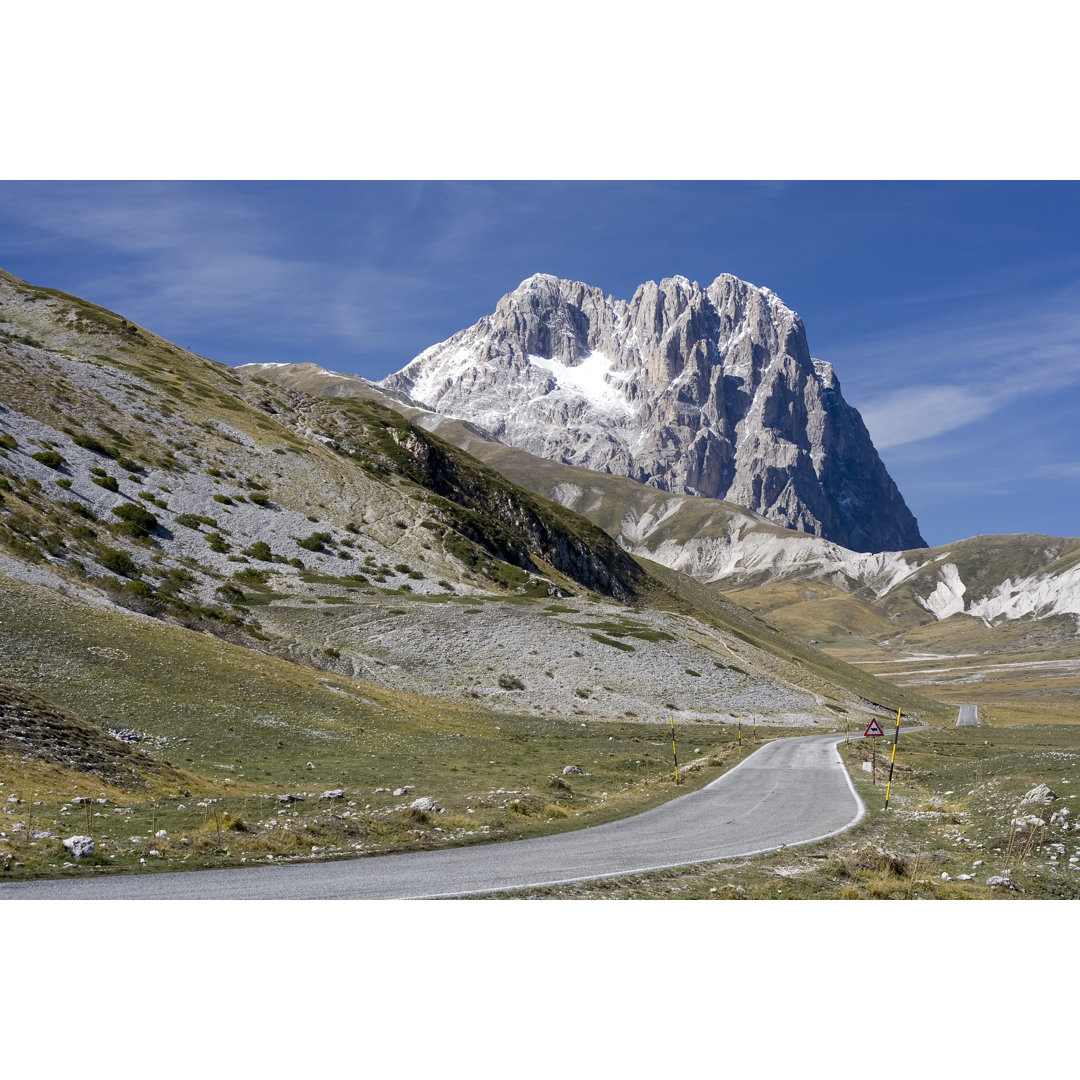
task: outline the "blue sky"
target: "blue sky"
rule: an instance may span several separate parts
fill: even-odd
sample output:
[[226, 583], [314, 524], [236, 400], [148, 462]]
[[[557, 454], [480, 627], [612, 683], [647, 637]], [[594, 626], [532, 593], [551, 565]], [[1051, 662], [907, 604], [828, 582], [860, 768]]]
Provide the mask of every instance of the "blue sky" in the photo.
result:
[[771, 288], [803, 316], [812, 354], [833, 363], [847, 399], [861, 410], [877, 446], [931, 545], [981, 533], [1080, 534], [1080, 184], [1068, 182], [413, 182], [60, 182], [0, 181], [0, 267], [32, 282], [66, 290], [107, 306], [192, 350], [226, 363], [310, 361], [377, 380], [493, 309], [499, 297], [538, 270], [588, 282], [624, 299], [643, 281], [680, 273], [705, 284], [723, 271]]

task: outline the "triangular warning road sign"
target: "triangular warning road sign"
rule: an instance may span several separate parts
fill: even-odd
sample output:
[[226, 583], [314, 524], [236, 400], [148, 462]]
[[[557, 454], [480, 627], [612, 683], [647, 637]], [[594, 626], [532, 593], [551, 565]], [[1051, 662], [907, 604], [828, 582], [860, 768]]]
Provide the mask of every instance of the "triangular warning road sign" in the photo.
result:
[[877, 719], [872, 719], [865, 729], [864, 736], [883, 736], [884, 733]]

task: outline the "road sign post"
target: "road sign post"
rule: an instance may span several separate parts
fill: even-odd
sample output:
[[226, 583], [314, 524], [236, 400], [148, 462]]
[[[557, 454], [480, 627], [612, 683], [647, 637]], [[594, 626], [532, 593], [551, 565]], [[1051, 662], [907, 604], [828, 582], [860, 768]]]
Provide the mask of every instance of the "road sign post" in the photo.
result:
[[[864, 737], [870, 737], [874, 739], [882, 737], [884, 733], [877, 719], [871, 719], [864, 732]], [[876, 740], [872, 744], [872, 783], [876, 785]]]
[[892, 781], [897, 747], [900, 728], [901, 712], [901, 708], [898, 707], [895, 727], [894, 740], [891, 756], [889, 775], [887, 786], [884, 809], [888, 809]]

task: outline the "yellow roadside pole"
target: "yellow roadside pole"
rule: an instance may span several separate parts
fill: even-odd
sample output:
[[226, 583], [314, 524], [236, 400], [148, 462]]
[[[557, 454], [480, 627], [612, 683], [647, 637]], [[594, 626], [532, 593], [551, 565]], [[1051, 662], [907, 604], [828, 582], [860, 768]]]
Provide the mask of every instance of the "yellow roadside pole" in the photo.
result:
[[895, 728], [894, 739], [891, 756], [889, 775], [887, 786], [884, 809], [888, 809], [892, 781], [901, 720], [901, 708], [898, 706]]
[[738, 748], [739, 756], [741, 759], [742, 747], [742, 739], [741, 718], [741, 714], [738, 714]]
[[753, 715], [753, 733], [754, 743], [757, 744], [756, 721], [756, 712]]
[[673, 755], [675, 770], [675, 776], [676, 784], [679, 785], [679, 778], [676, 747], [675, 732], [673, 718], [673, 713], [670, 717], [672, 741]]
[[849, 719], [848, 714], [847, 712], [844, 713], [845, 729], [845, 743], [849, 742]]

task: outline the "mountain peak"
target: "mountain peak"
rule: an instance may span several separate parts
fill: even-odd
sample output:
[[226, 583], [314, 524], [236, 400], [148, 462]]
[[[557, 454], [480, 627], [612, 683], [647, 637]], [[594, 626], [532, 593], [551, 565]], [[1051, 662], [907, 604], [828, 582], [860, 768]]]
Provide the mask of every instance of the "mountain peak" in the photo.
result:
[[777, 524], [818, 535], [859, 551], [899, 550], [925, 546], [915, 520], [881, 462], [857, 411], [845, 402], [830, 364], [811, 359], [801, 318], [771, 290], [722, 273], [706, 288], [680, 274], [639, 285], [629, 302], [607, 296], [598, 287], [537, 273], [500, 299], [493, 314], [426, 351], [380, 385], [406, 393], [431, 410], [470, 421], [502, 441], [546, 458], [631, 478], [672, 492], [726, 499], [742, 505]]

